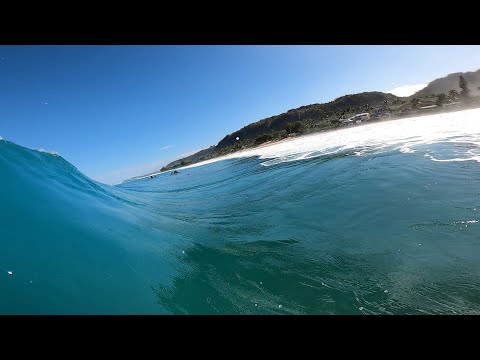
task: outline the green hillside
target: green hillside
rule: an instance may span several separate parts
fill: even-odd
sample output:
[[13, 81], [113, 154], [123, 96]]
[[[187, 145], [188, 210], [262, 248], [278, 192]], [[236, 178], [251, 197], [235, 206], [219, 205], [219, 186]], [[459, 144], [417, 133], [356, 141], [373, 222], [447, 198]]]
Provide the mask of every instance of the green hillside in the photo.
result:
[[[187, 157], [173, 161], [160, 170], [165, 171], [228, 154], [236, 151], [249, 148], [272, 141], [280, 140], [284, 138], [356, 125], [343, 121], [357, 114], [368, 112], [370, 116], [369, 122], [387, 120], [409, 116], [416, 116], [443, 111], [454, 111], [464, 107], [476, 107], [480, 105], [480, 70], [475, 72], [456, 73], [430, 82], [427, 87], [409, 97], [398, 97], [392, 94], [380, 92], [366, 92], [342, 96], [328, 103], [307, 105], [270, 117], [254, 122], [224, 137], [216, 146], [212, 146]], [[469, 91], [463, 91], [460, 86], [460, 76], [464, 77], [464, 84]]]

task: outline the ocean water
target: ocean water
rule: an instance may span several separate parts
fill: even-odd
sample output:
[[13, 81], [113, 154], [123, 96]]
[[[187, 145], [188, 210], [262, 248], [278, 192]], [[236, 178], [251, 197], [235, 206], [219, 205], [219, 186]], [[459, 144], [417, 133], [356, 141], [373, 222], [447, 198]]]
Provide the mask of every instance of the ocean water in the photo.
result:
[[103, 185], [88, 178], [59, 155], [25, 148], [0, 139], [0, 314], [467, 314], [480, 312], [480, 109], [452, 113], [363, 125], [337, 131], [317, 134], [270, 146], [234, 154], [226, 158], [180, 169], [177, 175], [166, 173], [114, 186]]

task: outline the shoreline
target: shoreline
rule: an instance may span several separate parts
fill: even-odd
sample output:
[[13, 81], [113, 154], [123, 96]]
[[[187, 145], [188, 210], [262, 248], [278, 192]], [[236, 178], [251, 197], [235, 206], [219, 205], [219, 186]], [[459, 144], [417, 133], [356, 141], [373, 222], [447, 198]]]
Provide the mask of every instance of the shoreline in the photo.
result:
[[359, 124], [354, 124], [337, 128], [323, 130], [316, 132], [294, 136], [278, 140], [272, 140], [256, 146], [232, 152], [232, 153], [216, 157], [199, 162], [194, 163], [181, 167], [170, 169], [163, 171], [159, 171], [123, 181], [125, 182], [139, 180], [152, 176], [156, 176], [167, 172], [171, 172], [175, 170], [186, 169], [228, 159], [235, 155], [240, 155], [243, 153], [253, 151], [258, 149], [267, 148], [276, 145], [307, 138], [333, 132], [350, 129], [367, 125], [373, 125], [379, 123], [383, 123], [414, 118], [420, 118], [439, 115], [446, 113], [459, 112], [471, 110], [480, 108], [480, 104], [473, 106], [465, 107], [458, 109], [444, 109], [444, 111], [426, 112], [421, 112], [402, 117], [379, 119], [371, 121], [366, 121]]
[[[272, 140], [264, 143], [257, 146], [252, 147], [233, 152], [230, 154], [206, 160], [206, 161], [216, 159], [222, 157], [227, 157], [232, 154], [236, 154], [261, 148], [268, 147], [282, 143], [288, 142], [302, 138], [302, 139], [323, 134], [369, 125], [380, 123], [393, 122], [393, 121], [424, 117], [445, 114], [443, 113], [448, 113], [465, 111], [480, 108], [480, 104], [470, 107], [466, 107], [459, 109], [446, 109], [443, 111], [429, 112], [425, 112], [415, 113], [410, 116], [406, 116], [393, 118], [389, 118], [379, 119], [371, 121], [366, 121], [359, 124], [353, 124], [336, 128], [323, 130], [306, 134], [290, 137], [278, 140]], [[201, 163], [201, 162], [186, 165], [184, 168], [193, 165]], [[171, 171], [175, 169], [173, 169], [165, 171]]]

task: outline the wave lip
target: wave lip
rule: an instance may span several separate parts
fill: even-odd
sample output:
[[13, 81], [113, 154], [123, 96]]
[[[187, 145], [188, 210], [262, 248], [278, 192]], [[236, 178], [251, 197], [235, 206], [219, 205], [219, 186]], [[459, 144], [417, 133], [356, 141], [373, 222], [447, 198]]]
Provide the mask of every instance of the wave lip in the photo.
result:
[[58, 152], [44, 149], [42, 148], [38, 149], [35, 149], [35, 150], [40, 152], [45, 153], [56, 156], [60, 156]]

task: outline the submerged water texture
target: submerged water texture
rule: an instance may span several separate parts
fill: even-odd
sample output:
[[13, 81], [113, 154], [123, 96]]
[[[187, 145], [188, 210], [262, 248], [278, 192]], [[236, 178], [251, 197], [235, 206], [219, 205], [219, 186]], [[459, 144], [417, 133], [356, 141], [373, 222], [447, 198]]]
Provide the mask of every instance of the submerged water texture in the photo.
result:
[[112, 187], [98, 183], [86, 177], [60, 156], [28, 149], [0, 139], [0, 314], [455, 314], [480, 313], [480, 167], [480, 109], [367, 125], [308, 137], [231, 156], [223, 160], [183, 169], [176, 176], [166, 173]]

